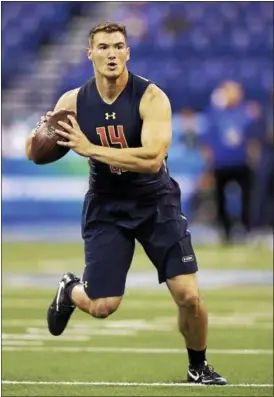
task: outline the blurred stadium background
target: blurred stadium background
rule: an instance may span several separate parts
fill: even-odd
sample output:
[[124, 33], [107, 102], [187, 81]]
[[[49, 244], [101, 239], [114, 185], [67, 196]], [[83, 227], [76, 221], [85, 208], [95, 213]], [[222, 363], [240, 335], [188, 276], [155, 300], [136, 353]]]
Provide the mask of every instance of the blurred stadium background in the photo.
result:
[[[218, 206], [214, 198], [217, 191], [214, 170], [229, 167], [248, 167], [253, 175], [253, 186], [244, 186], [244, 196], [250, 190], [251, 207], [247, 216], [249, 224], [260, 235], [274, 224], [270, 206], [271, 200], [271, 172], [273, 174], [273, 116], [273, 15], [271, 2], [222, 2], [217, 5], [213, 2], [141, 2], [121, 4], [117, 2], [2, 2], [2, 128], [3, 182], [2, 186], [3, 212], [3, 236], [12, 237], [19, 234], [25, 238], [28, 232], [35, 230], [35, 239], [42, 233], [41, 223], [48, 224], [54, 222], [65, 223], [75, 239], [74, 224], [78, 225], [83, 195], [86, 188], [88, 170], [86, 161], [71, 153], [62, 160], [47, 167], [37, 167], [25, 159], [24, 152], [25, 138], [42, 114], [53, 107], [57, 99], [66, 91], [82, 84], [93, 75], [92, 67], [85, 55], [88, 33], [91, 27], [100, 21], [112, 19], [126, 24], [129, 32], [129, 44], [133, 50], [129, 66], [130, 70], [153, 80], [166, 91], [172, 101], [174, 138], [169, 153], [169, 169], [183, 189], [182, 202], [184, 211], [192, 223], [204, 225], [195, 233], [196, 239], [217, 239], [222, 228], [214, 228], [224, 224], [217, 219]], [[223, 199], [236, 234], [241, 232], [241, 189], [232, 181], [226, 185]], [[209, 148], [218, 155], [214, 162], [210, 161]], [[45, 228], [52, 237], [56, 228]], [[227, 81], [232, 82], [230, 86], [222, 86]], [[216, 136], [222, 136], [219, 142]]]
[[[46, 167], [37, 167], [24, 158], [24, 143], [27, 135], [42, 115], [54, 106], [61, 94], [84, 83], [93, 74], [92, 67], [85, 55], [88, 33], [91, 27], [100, 21], [109, 19], [125, 23], [128, 28], [132, 56], [129, 65], [130, 70], [155, 82], [166, 91], [172, 101], [174, 138], [169, 153], [169, 170], [181, 185], [183, 209], [191, 223], [204, 225], [194, 234], [200, 242], [206, 238], [216, 240], [227, 220], [218, 219], [218, 204], [215, 199], [220, 187], [215, 178], [215, 170], [228, 170], [228, 175], [239, 170], [252, 179], [251, 186], [243, 185], [243, 193], [232, 179], [225, 187], [222, 199], [233, 227], [231, 233], [242, 238], [241, 211], [249, 212], [244, 220], [257, 235], [273, 226], [273, 212], [270, 205], [273, 194], [270, 181], [273, 176], [273, 106], [273, 4], [265, 2], [222, 2], [217, 5], [213, 2], [138, 2], [121, 4], [117, 2], [2, 2], [2, 128], [3, 182], [2, 186], [3, 214], [3, 237], [13, 237], [22, 231], [24, 238], [34, 229], [36, 239], [42, 231], [41, 222], [48, 225], [53, 222], [64, 223], [75, 239], [74, 224], [78, 225], [83, 196], [87, 186], [87, 162], [71, 153], [62, 160]], [[52, 238], [55, 229], [50, 226], [50, 234]], [[241, 193], [245, 197], [242, 204]]]
[[[201, 267], [201, 280], [206, 292], [213, 329], [210, 342], [213, 349], [251, 349], [256, 356], [256, 366], [245, 355], [239, 355], [237, 363], [227, 364], [227, 356], [215, 356], [219, 370], [232, 379], [232, 383], [273, 383], [273, 365], [269, 355], [273, 345], [272, 322], [273, 310], [272, 289], [274, 152], [273, 145], [273, 2], [40, 2], [14, 2], [2, 1], [1, 5], [2, 19], [2, 172], [3, 350], [4, 378], [14, 380], [42, 379], [53, 380], [67, 380], [67, 369], [60, 355], [54, 366], [49, 351], [58, 351], [57, 342], [45, 332], [44, 314], [61, 272], [70, 270], [82, 273], [83, 257], [80, 230], [81, 207], [88, 180], [87, 160], [70, 153], [58, 162], [45, 166], [37, 166], [25, 159], [24, 148], [26, 137], [42, 115], [52, 108], [61, 94], [82, 84], [93, 75], [92, 65], [86, 60], [85, 51], [89, 30], [97, 23], [108, 20], [120, 22], [127, 26], [131, 51], [130, 70], [155, 82], [169, 95], [173, 110], [173, 141], [169, 153], [168, 165], [171, 174], [180, 184], [182, 191], [182, 207], [189, 220]], [[154, 298], [163, 303], [148, 305], [154, 292], [150, 289], [156, 278], [150, 279], [151, 265], [138, 246], [133, 265], [133, 276], [128, 285], [142, 287], [137, 295], [129, 296], [129, 302], [115, 318], [124, 340], [117, 343], [117, 333], [92, 320], [92, 346], [132, 346], [131, 334], [137, 331], [139, 343], [133, 343], [134, 347], [179, 347], [179, 341], [175, 329], [171, 339], [167, 319], [174, 307], [158, 291]], [[125, 381], [172, 381], [171, 372], [181, 367], [178, 356], [172, 358], [169, 373], [161, 368], [156, 354], [148, 357], [150, 372], [145, 372], [133, 353], [131, 361], [110, 362], [114, 371], [105, 379], [104, 354], [97, 352], [85, 357], [83, 341], [91, 335], [80, 313], [69, 334], [60, 342], [65, 350], [66, 340], [80, 352], [76, 361], [85, 368], [94, 361], [92, 374], [86, 369], [75, 373], [74, 380], [122, 380], [118, 370], [122, 366]], [[56, 395], [55, 385], [42, 389], [3, 385], [6, 395]], [[258, 390], [266, 396], [270, 389]], [[144, 320], [141, 325], [135, 321], [136, 317]], [[67, 396], [77, 392], [69, 388]], [[142, 336], [137, 330], [148, 332]], [[259, 377], [261, 367], [265, 374]], [[253, 285], [242, 289], [243, 284]]]

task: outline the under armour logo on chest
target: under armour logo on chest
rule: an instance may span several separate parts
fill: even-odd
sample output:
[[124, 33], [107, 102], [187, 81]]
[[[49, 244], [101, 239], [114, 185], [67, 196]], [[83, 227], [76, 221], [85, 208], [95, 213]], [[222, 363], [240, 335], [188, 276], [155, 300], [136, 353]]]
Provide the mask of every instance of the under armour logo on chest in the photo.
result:
[[105, 119], [108, 120], [109, 118], [116, 119], [116, 113], [114, 112], [110, 113], [105, 113]]

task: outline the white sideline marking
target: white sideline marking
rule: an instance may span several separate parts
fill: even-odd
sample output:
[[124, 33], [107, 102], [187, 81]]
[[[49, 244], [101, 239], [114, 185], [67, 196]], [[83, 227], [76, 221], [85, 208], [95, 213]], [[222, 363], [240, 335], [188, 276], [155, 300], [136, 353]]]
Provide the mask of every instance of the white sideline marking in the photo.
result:
[[43, 344], [43, 342], [41, 341], [34, 341], [12, 340], [2, 340], [2, 347], [5, 346], [42, 346]]
[[[29, 341], [32, 340], [47, 341], [51, 341], [54, 339], [53, 336], [48, 333], [47, 335], [41, 335], [21, 334], [11, 334], [3, 333], [2, 335], [2, 339], [3, 341], [10, 340], [25, 340]], [[63, 337], [62, 335], [62, 340], [67, 341], [87, 341], [89, 340], [88, 336], [83, 335], [75, 336], [64, 335]]]
[[[187, 383], [168, 383], [154, 382], [150, 383], [146, 382], [77, 382], [59, 381], [61, 382], [55, 381], [19, 381], [3, 380], [1, 384], [25, 385], [65, 385], [74, 386], [72, 385], [79, 386], [130, 386], [134, 387], [138, 386], [155, 387], [198, 387], [210, 387], [208, 386], [199, 384]], [[229, 384], [225, 386], [218, 386], [221, 387], [248, 387], [246, 388], [255, 387], [273, 387], [273, 384]], [[216, 387], [215, 385], [212, 387]]]
[[[25, 347], [21, 346], [15, 347], [3, 346], [1, 351], [21, 351], [44, 352], [70, 352], [74, 353], [79, 352], [89, 352], [122, 353], [145, 354], [147, 353], [152, 354], [182, 354], [186, 351], [184, 349], [174, 348], [146, 348], [104, 347], [96, 347], [60, 346], [56, 347], [52, 346], [35, 347], [31, 346]], [[238, 355], [272, 355], [273, 351], [269, 349], [209, 349], [207, 353], [211, 354]]]

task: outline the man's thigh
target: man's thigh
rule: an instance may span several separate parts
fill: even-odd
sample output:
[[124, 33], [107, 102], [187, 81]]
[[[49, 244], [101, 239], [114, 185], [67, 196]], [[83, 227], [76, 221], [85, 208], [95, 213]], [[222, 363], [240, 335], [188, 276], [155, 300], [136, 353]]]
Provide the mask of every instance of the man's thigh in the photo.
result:
[[134, 251], [134, 238], [131, 231], [124, 229], [113, 224], [109, 224], [104, 222], [93, 222], [84, 233], [85, 261], [85, 267], [83, 275], [83, 283], [85, 291], [89, 298], [93, 299], [106, 297], [121, 296], [124, 294], [127, 273], [130, 267]]
[[187, 221], [180, 211], [180, 203], [166, 198], [159, 205], [156, 213], [140, 227], [138, 229], [136, 235], [137, 240], [141, 243], [146, 253], [158, 271], [158, 277], [160, 283], [178, 275], [195, 273], [198, 269], [195, 254], [192, 245], [190, 233], [187, 228]]

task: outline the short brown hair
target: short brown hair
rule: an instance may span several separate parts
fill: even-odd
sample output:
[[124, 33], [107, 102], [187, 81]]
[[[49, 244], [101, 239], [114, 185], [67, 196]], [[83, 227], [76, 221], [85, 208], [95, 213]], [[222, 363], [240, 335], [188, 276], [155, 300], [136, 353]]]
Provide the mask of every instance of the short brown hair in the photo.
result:
[[116, 32], [121, 32], [124, 36], [127, 41], [127, 33], [125, 25], [117, 23], [111, 22], [104, 22], [102, 23], [101, 23], [92, 28], [89, 34], [89, 44], [91, 44], [96, 33], [101, 32], [111, 33]]

